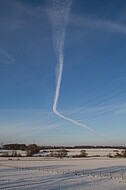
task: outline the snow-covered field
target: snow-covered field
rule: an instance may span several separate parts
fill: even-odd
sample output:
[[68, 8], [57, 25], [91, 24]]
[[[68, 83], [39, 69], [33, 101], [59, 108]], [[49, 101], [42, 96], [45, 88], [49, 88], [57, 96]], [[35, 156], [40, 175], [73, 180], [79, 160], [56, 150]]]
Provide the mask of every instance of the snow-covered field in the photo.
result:
[[126, 159], [120, 158], [121, 159], [113, 158], [107, 158], [103, 157], [97, 158], [77, 158], [79, 159], [71, 158], [65, 158], [61, 159], [55, 158], [33, 157], [29, 158], [28, 157], [14, 158], [8, 158], [0, 157], [0, 189], [9, 189], [13, 190], [18, 189], [28, 189], [57, 190], [62, 189], [93, 190], [126, 190]]
[[[99, 157], [97, 156], [103, 157], [107, 157], [107, 155], [111, 153], [112, 156], [116, 154], [117, 150], [119, 154], [120, 153], [124, 150], [122, 149], [112, 149], [104, 148], [106, 149], [102, 148], [100, 149], [94, 148], [96, 149], [86, 149], [85, 148], [86, 152], [90, 158], [92, 156]], [[66, 149], [68, 152], [68, 156], [73, 156], [78, 155], [82, 152], [80, 151], [85, 149], [67, 149]], [[34, 156], [45, 156], [50, 155], [51, 150], [52, 151], [56, 151], [59, 149], [48, 149], [50, 150], [46, 149], [48, 150], [40, 150], [40, 152]], [[3, 155], [5, 153], [12, 154], [13, 150], [0, 150], [0, 155]], [[22, 156], [26, 156], [26, 151], [17, 150], [17, 154], [19, 154], [19, 152]]]
[[[66, 149], [68, 152], [68, 156], [72, 156], [79, 155], [81, 152], [81, 150], [85, 150], [89, 157], [94, 156], [98, 157], [99, 156], [103, 157], [107, 157], [108, 154], [111, 154], [112, 156], [116, 154], [116, 152], [120, 153], [124, 150], [122, 149], [112, 149], [104, 148], [106, 149], [102, 148], [100, 149], [94, 148], [96, 149]], [[45, 156], [50, 154], [50, 151], [56, 151], [59, 149], [48, 149], [50, 150], [46, 150], [46, 152], [42, 150], [40, 150], [39, 155], [44, 156], [45, 154]]]

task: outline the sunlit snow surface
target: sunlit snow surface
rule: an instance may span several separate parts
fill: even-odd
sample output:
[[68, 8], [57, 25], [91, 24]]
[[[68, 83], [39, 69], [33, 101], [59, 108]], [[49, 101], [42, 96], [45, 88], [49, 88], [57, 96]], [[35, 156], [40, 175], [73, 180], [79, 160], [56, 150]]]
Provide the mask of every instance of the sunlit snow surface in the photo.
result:
[[4, 158], [0, 158], [0, 189], [28, 189], [57, 190], [61, 189], [94, 190], [126, 190], [126, 177], [124, 180], [122, 177], [121, 172], [126, 170], [126, 159], [100, 159], [102, 160], [94, 159], [90, 160], [86, 159], [51, 159], [49, 158], [44, 160], [43, 158], [26, 158], [18, 158], [21, 160], [14, 159], [10, 160]]

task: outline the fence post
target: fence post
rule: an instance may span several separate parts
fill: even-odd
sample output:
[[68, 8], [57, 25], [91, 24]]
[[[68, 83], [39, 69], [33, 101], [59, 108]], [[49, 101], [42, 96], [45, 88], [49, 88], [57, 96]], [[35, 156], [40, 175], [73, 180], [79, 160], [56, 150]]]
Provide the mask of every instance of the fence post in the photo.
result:
[[110, 171], [110, 178], [112, 178], [112, 175]]
[[84, 176], [85, 173], [83, 169], [82, 173]]
[[75, 175], [77, 175], [76, 170], [75, 171]]
[[91, 170], [91, 177], [93, 173]]
[[101, 170], [100, 172], [100, 178], [101, 176]]
[[124, 179], [123, 172], [121, 172], [122, 179]]

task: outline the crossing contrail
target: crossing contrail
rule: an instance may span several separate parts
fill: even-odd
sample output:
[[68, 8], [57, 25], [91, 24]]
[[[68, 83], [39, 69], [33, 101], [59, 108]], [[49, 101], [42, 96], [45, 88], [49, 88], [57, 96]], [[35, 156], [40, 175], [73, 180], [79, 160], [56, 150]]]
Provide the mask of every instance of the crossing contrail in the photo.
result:
[[3, 63], [12, 64], [16, 61], [15, 60], [5, 49], [1, 48], [0, 49], [0, 55], [2, 55], [3, 59], [0, 59], [0, 64], [2, 62]]
[[64, 43], [65, 39], [66, 27], [68, 22], [70, 10], [72, 0], [48, 0], [47, 11], [48, 16], [52, 26], [52, 34], [54, 49], [57, 59], [58, 64], [57, 62], [58, 69], [56, 72], [57, 75], [56, 88], [54, 100], [53, 107], [53, 112], [60, 117], [73, 123], [80, 126], [85, 128], [94, 133], [95, 133], [95, 131], [89, 127], [76, 121], [65, 116], [61, 114], [57, 111], [57, 104], [59, 96], [60, 89], [62, 77], [63, 67], [64, 55], [63, 57]]

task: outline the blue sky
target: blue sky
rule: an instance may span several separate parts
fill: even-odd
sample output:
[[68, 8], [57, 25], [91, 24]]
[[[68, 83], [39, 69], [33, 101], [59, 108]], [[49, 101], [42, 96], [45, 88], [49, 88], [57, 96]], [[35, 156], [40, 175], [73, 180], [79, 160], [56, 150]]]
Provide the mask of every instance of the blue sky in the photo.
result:
[[[93, 129], [97, 133], [93, 133], [86, 129], [63, 119], [53, 113], [53, 107], [56, 85], [56, 69], [57, 61], [53, 46], [52, 33], [52, 28], [46, 11], [47, 1], [34, 0], [30, 1], [24, 0], [0, 0], [0, 80], [0, 143], [24, 143], [29, 144], [33, 142], [42, 145], [79, 145], [83, 144], [106, 145], [126, 145], [126, 52], [126, 0], [73, 0], [71, 7], [64, 44], [64, 64], [61, 84], [59, 97], [57, 105], [57, 110], [62, 114]], [[50, 8], [50, 0], [47, 7]]]

